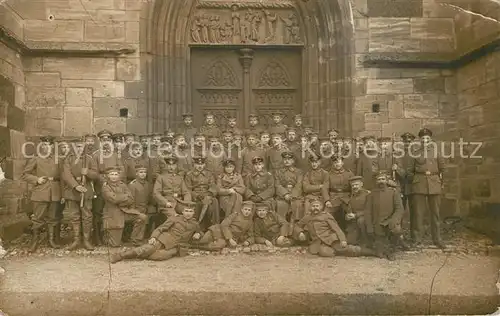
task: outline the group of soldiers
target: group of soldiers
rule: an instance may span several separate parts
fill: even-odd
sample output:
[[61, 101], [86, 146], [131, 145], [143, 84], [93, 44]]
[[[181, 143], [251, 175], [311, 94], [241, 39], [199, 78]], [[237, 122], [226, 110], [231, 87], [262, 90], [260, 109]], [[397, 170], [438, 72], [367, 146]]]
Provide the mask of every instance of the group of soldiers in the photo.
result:
[[81, 247], [92, 250], [95, 245], [121, 246], [123, 240], [131, 242], [137, 248], [113, 254], [113, 263], [128, 258], [143, 258], [161, 260], [185, 254], [188, 247], [217, 251], [225, 247], [250, 246], [257, 243], [272, 246], [308, 245], [311, 253], [329, 257], [334, 255], [383, 257], [393, 260], [396, 248], [409, 249], [402, 235], [402, 219], [405, 212], [409, 212], [412, 244], [418, 247], [422, 243], [424, 214], [429, 210], [433, 243], [441, 248], [445, 248], [440, 236], [439, 206], [443, 180], [444, 162], [432, 141], [432, 132], [425, 128], [419, 131], [418, 138], [410, 133], [401, 134], [402, 155], [395, 155], [395, 138], [342, 138], [334, 128], [323, 140], [313, 128], [303, 126], [302, 115], [295, 115], [291, 126], [284, 125], [282, 113], [272, 113], [272, 123], [266, 127], [260, 126], [258, 115], [250, 115], [247, 130], [238, 128], [236, 118], [228, 118], [222, 131], [212, 113], [206, 113], [203, 125], [199, 128], [193, 127], [193, 114], [183, 114], [183, 126], [176, 131], [168, 130], [163, 134], [141, 135], [113, 133], [106, 130], [66, 142], [55, 143], [54, 137], [42, 137], [37, 155], [27, 161], [22, 177], [31, 185], [33, 237], [29, 250], [34, 253], [39, 245], [42, 231], [46, 228], [49, 246], [58, 248], [58, 229], [63, 218], [71, 224], [75, 236], [69, 250]]

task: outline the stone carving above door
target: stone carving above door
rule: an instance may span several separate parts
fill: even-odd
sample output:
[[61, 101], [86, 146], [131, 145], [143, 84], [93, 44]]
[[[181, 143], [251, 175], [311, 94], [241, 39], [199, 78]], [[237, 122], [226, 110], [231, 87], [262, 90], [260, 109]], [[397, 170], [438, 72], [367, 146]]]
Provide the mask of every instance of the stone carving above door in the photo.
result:
[[269, 87], [275, 88], [278, 87], [284, 87], [288, 88], [290, 85], [290, 80], [288, 75], [284, 68], [276, 61], [270, 61], [264, 68], [261, 72], [259, 77], [258, 88]]
[[213, 45], [222, 44], [281, 45], [303, 45], [303, 37], [301, 33], [300, 20], [293, 7], [293, 3], [288, 1], [250, 2], [243, 1], [239, 2], [208, 1], [202, 2], [197, 6], [198, 10], [194, 15], [190, 23], [191, 44], [209, 44]]
[[204, 83], [205, 87], [237, 87], [237, 81], [236, 76], [230, 66], [225, 62], [221, 60], [215, 60], [206, 73], [206, 77]]

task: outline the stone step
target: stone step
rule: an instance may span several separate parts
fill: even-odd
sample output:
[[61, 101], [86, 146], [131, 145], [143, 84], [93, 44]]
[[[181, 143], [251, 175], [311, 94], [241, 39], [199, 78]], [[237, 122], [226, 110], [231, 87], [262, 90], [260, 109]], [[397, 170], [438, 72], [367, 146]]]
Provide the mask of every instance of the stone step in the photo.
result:
[[41, 257], [35, 254], [28, 257], [10, 258], [5, 262], [5, 274], [0, 285], [0, 305], [2, 310], [10, 315], [160, 315], [183, 314], [341, 314], [345, 315], [420, 314], [489, 314], [497, 310], [499, 298], [496, 286], [498, 270], [498, 258], [483, 256], [461, 256], [436, 253], [400, 254], [395, 262], [373, 258], [318, 258], [311, 255], [273, 254], [200, 255], [174, 259], [165, 262], [131, 261], [110, 264], [107, 255], [91, 256]]

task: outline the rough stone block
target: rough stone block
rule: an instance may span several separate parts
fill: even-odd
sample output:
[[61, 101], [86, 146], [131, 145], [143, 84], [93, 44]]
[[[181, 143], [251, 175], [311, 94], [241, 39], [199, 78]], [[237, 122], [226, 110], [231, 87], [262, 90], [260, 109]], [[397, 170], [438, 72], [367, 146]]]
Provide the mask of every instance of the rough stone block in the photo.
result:
[[454, 23], [453, 19], [449, 18], [410, 18], [411, 28], [411, 38], [432, 39], [445, 39], [454, 38]]
[[22, 63], [23, 63], [23, 67], [25, 71], [34, 71], [32, 72], [40, 71], [41, 73], [42, 69], [42, 58], [40, 57], [33, 57], [23, 56]]
[[420, 119], [393, 119], [388, 122], [382, 125], [382, 130], [385, 136], [391, 136], [393, 132], [399, 135], [405, 132], [409, 132], [416, 135], [421, 127], [422, 124]]
[[457, 71], [457, 82], [458, 92], [462, 91], [480, 86], [486, 82], [485, 59], [479, 59], [481, 60], [474, 61], [466, 65]]
[[31, 87], [27, 89], [27, 96], [26, 100], [28, 108], [37, 107], [59, 107], [63, 106], [66, 102], [65, 97], [65, 88], [37, 87]]
[[434, 135], [438, 135], [442, 134], [445, 130], [445, 121], [441, 119], [424, 119], [422, 122], [422, 126], [428, 128], [432, 131]]
[[86, 80], [66, 80], [62, 79], [62, 87], [75, 88], [93, 88], [93, 97], [118, 97], [116, 98], [124, 97], [124, 81], [108, 81]]
[[456, 94], [457, 92], [457, 81], [455, 76], [451, 77], [446, 77], [445, 80], [445, 93], [448, 94]]
[[93, 0], [70, 0], [76, 5], [80, 4], [79, 5], [83, 6], [88, 10], [124, 10], [125, 8], [125, 0], [101, 0], [97, 1]]
[[367, 0], [368, 15], [371, 17], [422, 17], [423, 13], [423, 9], [422, 0]]
[[125, 118], [115, 117], [108, 117], [106, 118], [95, 118], [94, 121], [94, 131], [98, 131], [103, 129], [107, 129], [114, 133], [125, 133], [126, 131], [126, 120]]
[[2, 26], [8, 30], [18, 39], [23, 39], [23, 35], [24, 31], [23, 26], [23, 18], [16, 13], [11, 7], [13, 3], [8, 3], [10, 4], [5, 4], [0, 6], [0, 21], [2, 21]]
[[61, 73], [61, 79], [80, 79], [84, 80], [88, 79], [105, 80], [115, 80], [115, 62], [113, 58], [73, 58], [69, 59], [67, 58], [63, 59], [55, 58], [44, 58], [43, 63], [44, 71], [56, 71]]
[[44, 135], [44, 134], [56, 136], [60, 136], [62, 133], [62, 125], [63, 113], [62, 108], [35, 108], [29, 110], [29, 117], [33, 117], [33, 121], [30, 120], [29, 124], [33, 124], [32, 128], [34, 128], [27, 134], [32, 135]]
[[438, 95], [423, 95], [413, 94], [404, 96], [404, 114], [405, 118], [436, 118], [439, 114], [438, 99]]
[[442, 117], [448, 117], [456, 115], [458, 110], [458, 103], [457, 96], [455, 95], [439, 95], [439, 99], [438, 103], [439, 107], [439, 115]]
[[368, 79], [367, 92], [369, 94], [395, 94], [393, 93], [402, 94], [413, 93], [414, 88], [412, 79]]
[[16, 130], [10, 130], [10, 153], [9, 157], [16, 159], [22, 159], [24, 158], [23, 151], [23, 145], [26, 141], [26, 138], [24, 132], [14, 131]]
[[138, 22], [126, 22], [125, 25], [125, 41], [128, 43], [139, 43], [140, 41], [140, 23]]
[[403, 68], [405, 69], [400, 69], [402, 79], [403, 78], [423, 78], [421, 77], [429, 78], [438, 77], [442, 75], [438, 69], [429, 69], [409, 68]]
[[66, 105], [68, 106], [75, 107], [79, 106], [84, 107], [92, 107], [93, 102], [92, 93], [92, 89], [88, 88], [66, 88]]
[[23, 131], [25, 127], [25, 111], [14, 106], [9, 106], [7, 110], [7, 127], [11, 129], [19, 131]]
[[139, 135], [147, 134], [147, 127], [148, 127], [146, 118], [132, 118], [127, 120], [126, 125], [127, 132], [135, 133]]
[[389, 121], [389, 113], [387, 112], [380, 112], [378, 113], [365, 113], [365, 125], [373, 123], [374, 124], [388, 123]]
[[83, 41], [84, 28], [83, 27], [83, 21], [65, 21], [31, 20], [25, 20], [24, 36], [24, 40], [35, 41], [70, 42], [78, 42]]
[[132, 0], [125, 0], [125, 9], [128, 10], [141, 10], [141, 9], [144, 4], [144, 2]]
[[9, 129], [6, 127], [0, 126], [0, 157], [8, 157], [10, 154], [10, 142], [11, 142]]
[[97, 19], [98, 21], [107, 22], [135, 22], [139, 21], [140, 16], [140, 12], [138, 11], [133, 11], [127, 10], [129, 11], [119, 10], [98, 10], [97, 13]]
[[60, 87], [61, 75], [57, 72], [28, 72], [25, 74], [26, 82], [27, 86], [34, 87]]
[[402, 100], [398, 100], [394, 101], [388, 101], [388, 109], [389, 117], [390, 119], [397, 118], [403, 118], [404, 116], [404, 105]]
[[119, 110], [122, 108], [127, 108], [130, 117], [137, 117], [137, 100], [133, 99], [108, 98], [107, 98], [94, 98], [94, 117], [98, 118], [99, 117], [119, 117]]
[[440, 77], [435, 77], [437, 78], [415, 78], [414, 81], [414, 92], [417, 93], [445, 93], [444, 78]]
[[85, 21], [85, 41], [94, 42], [125, 42], [125, 22], [100, 23], [96, 23], [93, 21]]
[[140, 59], [138, 58], [122, 58], [117, 60], [116, 67], [116, 76], [117, 80], [131, 81], [140, 80], [140, 73], [139, 69]]
[[369, 20], [370, 40], [377, 38], [405, 39], [410, 37], [410, 18], [370, 18]]
[[134, 99], [135, 98], [144, 98], [146, 97], [145, 90], [146, 90], [144, 81], [128, 81], [130, 82], [125, 82], [125, 97], [128, 98]]
[[[6, 164], [5, 177], [12, 180], [16, 181], [21, 180], [22, 174], [26, 163], [26, 159], [17, 159], [7, 158], [6, 160]], [[16, 192], [19, 193], [23, 193], [24, 189], [21, 190], [21, 189]]]
[[26, 89], [24, 85], [21, 85], [15, 84], [15, 100], [14, 104], [17, 108], [22, 109], [24, 110], [26, 105]]
[[5, 127], [7, 127], [7, 120], [8, 112], [7, 112], [9, 105], [7, 102], [1, 99], [0, 100], [0, 126]]
[[88, 107], [64, 107], [64, 136], [81, 136], [87, 133], [92, 130], [93, 117], [92, 116], [92, 108]]

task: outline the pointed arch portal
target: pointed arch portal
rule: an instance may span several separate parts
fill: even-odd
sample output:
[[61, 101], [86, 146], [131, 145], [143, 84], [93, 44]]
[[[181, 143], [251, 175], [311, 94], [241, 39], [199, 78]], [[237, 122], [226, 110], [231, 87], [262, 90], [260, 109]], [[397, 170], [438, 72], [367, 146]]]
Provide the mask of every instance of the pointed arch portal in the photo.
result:
[[243, 124], [248, 113], [255, 112], [266, 118], [272, 110], [279, 110], [289, 113], [302, 113], [307, 123], [317, 128], [322, 132], [334, 127], [349, 135], [352, 130], [352, 121], [354, 52], [352, 11], [348, 0], [270, 0], [266, 1], [250, 0], [158, 0], [150, 4], [142, 25], [147, 41], [142, 51], [149, 56], [145, 65], [148, 105], [148, 131], [158, 131], [179, 124], [182, 112], [193, 112], [200, 119], [204, 111], [214, 112], [217, 116], [236, 115]]

